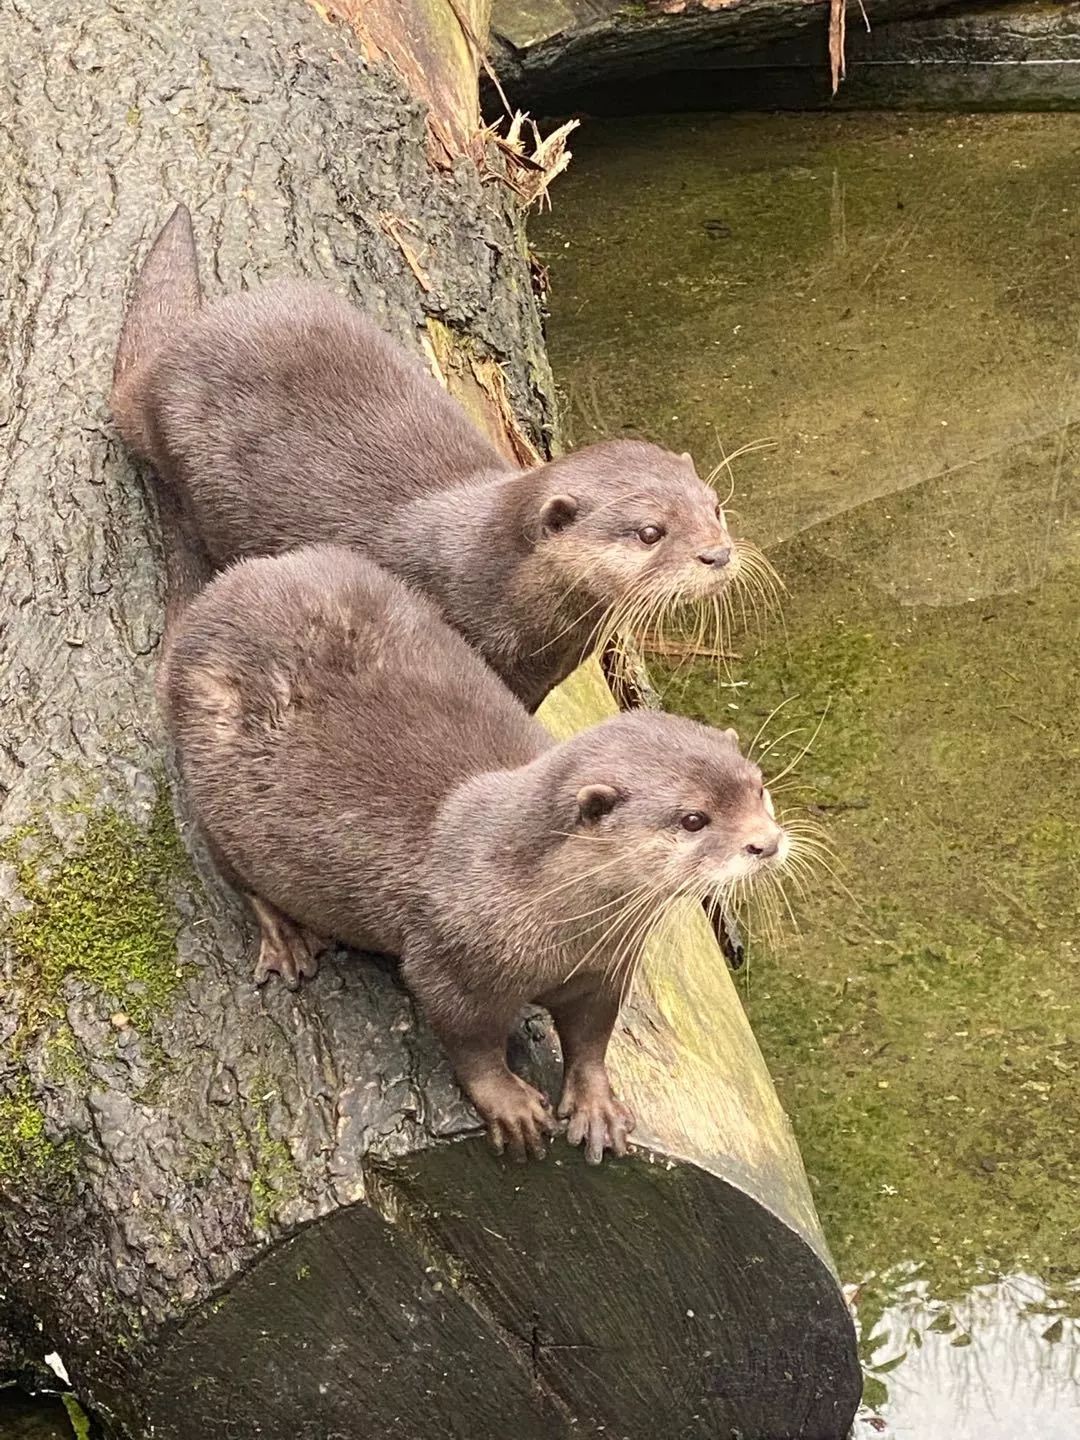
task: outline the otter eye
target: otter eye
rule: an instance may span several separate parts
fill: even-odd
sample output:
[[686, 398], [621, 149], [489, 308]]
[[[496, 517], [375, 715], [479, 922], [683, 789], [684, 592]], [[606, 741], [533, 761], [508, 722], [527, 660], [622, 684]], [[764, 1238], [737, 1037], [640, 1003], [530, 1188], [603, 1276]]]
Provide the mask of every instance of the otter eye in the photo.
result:
[[646, 545], [650, 546], [656, 544], [663, 537], [665, 532], [661, 527], [654, 525], [646, 525], [639, 529], [637, 533], [638, 539]]
[[690, 832], [697, 832], [704, 828], [709, 822], [709, 817], [701, 812], [689, 812], [682, 816], [680, 823], [683, 829]]

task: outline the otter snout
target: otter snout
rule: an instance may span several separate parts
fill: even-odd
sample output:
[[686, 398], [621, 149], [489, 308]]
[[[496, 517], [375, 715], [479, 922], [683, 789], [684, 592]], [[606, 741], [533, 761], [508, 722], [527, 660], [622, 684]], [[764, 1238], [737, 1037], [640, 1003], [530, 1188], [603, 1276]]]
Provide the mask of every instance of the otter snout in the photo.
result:
[[719, 569], [728, 565], [731, 559], [731, 548], [728, 544], [707, 549], [700, 552], [697, 557], [700, 562], [707, 566]]
[[742, 851], [749, 860], [764, 863], [778, 858], [782, 860], [786, 851], [787, 835], [783, 828], [770, 818], [766, 823], [755, 827], [744, 840]]

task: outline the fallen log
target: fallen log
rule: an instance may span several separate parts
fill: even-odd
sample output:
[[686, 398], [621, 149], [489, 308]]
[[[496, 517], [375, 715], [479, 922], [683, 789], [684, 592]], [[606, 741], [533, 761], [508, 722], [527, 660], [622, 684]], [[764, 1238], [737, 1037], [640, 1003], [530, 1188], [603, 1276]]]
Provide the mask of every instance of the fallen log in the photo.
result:
[[[556, 0], [538, 5], [531, 0], [494, 0], [489, 51], [490, 66], [510, 103], [543, 114], [624, 112], [640, 105], [649, 83], [662, 76], [694, 76], [695, 89], [702, 94], [711, 86], [714, 109], [725, 107], [722, 69], [731, 53], [752, 51], [789, 36], [819, 35], [821, 52], [827, 53], [830, 24], [830, 0], [642, 0]], [[950, 0], [867, 0], [864, 10], [872, 26], [946, 9]], [[497, 115], [501, 100], [493, 80], [485, 81], [486, 108]], [[821, 82], [826, 97], [831, 93], [827, 75]], [[673, 87], [662, 87], [665, 98]], [[859, 28], [863, 17], [856, 11]]]
[[[115, 1434], [136, 1437], [450, 1437], [669, 1436], [842, 1437], [859, 1393], [852, 1327], [818, 1227], [795, 1144], [706, 921], [658, 949], [614, 1044], [613, 1070], [642, 1120], [634, 1159], [591, 1171], [563, 1144], [540, 1166], [519, 1169], [495, 1158], [388, 962], [338, 953], [299, 996], [251, 985], [251, 934], [174, 800], [151, 689], [163, 611], [156, 524], [104, 410], [112, 353], [133, 268], [177, 198], [192, 205], [210, 294], [278, 275], [303, 273], [341, 287], [427, 358], [509, 454], [546, 453], [553, 440], [551, 391], [517, 203], [481, 137], [475, 95], [482, 3], [322, 9], [236, 0], [224, 18], [212, 0], [8, 2], [0, 11], [0, 129], [9, 161], [0, 180], [0, 243], [11, 295], [4, 337], [10, 401], [0, 418], [4, 726], [0, 746], [0, 1377], [44, 1373], [47, 1354]], [[613, 703], [595, 664], [575, 675], [543, 711], [555, 730], [596, 720]], [[517, 1063], [551, 1085], [556, 1050], [542, 1016], [522, 1028]]]

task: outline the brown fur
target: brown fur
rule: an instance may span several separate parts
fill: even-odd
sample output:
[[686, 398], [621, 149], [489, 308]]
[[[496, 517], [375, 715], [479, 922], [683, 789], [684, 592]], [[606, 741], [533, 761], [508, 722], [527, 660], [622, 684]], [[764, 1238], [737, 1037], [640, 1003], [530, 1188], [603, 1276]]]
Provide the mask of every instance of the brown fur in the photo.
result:
[[[603, 1059], [620, 1003], [623, 976], [613, 968], [627, 934], [617, 920], [623, 903], [642, 885], [655, 886], [658, 903], [688, 886], [768, 863], [747, 854], [776, 843], [782, 833], [765, 812], [759, 769], [741, 756], [732, 734], [656, 712], [623, 715], [557, 746], [433, 606], [353, 550], [321, 546], [239, 563], [214, 579], [181, 618], [164, 667], [161, 693], [194, 806], [229, 877], [252, 897], [263, 933], [262, 972], [310, 973], [318, 935], [402, 956], [404, 975], [498, 1147], [537, 1154], [552, 1120], [539, 1095], [509, 1072], [506, 1037], [529, 1000], [550, 1008], [564, 1048], [565, 1076], [559, 1110], [594, 1161], [607, 1145], [622, 1154], [633, 1118], [610, 1091]], [[686, 811], [705, 811], [711, 824], [692, 835], [680, 826]]]
[[[527, 472], [510, 467], [425, 368], [358, 311], [333, 294], [311, 284], [281, 283], [199, 308], [197, 264], [190, 218], [181, 206], [156, 242], [137, 285], [122, 337], [112, 404], [119, 430], [132, 449], [152, 464], [170, 500], [180, 497], [215, 568], [243, 557], [327, 541], [361, 549], [426, 592], [530, 709], [581, 660], [608, 605], [645, 590], [692, 600], [717, 595], [734, 572], [730, 539], [714, 493], [697, 476], [691, 459], [636, 440], [605, 442]], [[666, 532], [656, 545], [644, 545], [637, 532], [651, 524]]]
[[[145, 458], [150, 454], [152, 442], [145, 425], [141, 388], [165, 337], [174, 333], [196, 316], [203, 301], [190, 213], [180, 205], [157, 237], [137, 277], [125, 319], [115, 359], [110, 404], [119, 429], [134, 452]], [[163, 471], [154, 490], [163, 538], [167, 584], [166, 642], [180, 613], [214, 570], [191, 512], [188, 494]]]

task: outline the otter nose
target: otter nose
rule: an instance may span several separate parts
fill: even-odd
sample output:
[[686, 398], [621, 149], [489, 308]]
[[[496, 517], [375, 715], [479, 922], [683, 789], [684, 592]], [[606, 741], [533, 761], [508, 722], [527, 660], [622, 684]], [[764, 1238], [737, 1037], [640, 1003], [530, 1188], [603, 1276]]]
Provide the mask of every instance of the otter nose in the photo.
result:
[[769, 837], [759, 837], [758, 841], [744, 845], [745, 853], [751, 856], [767, 859], [776, 855], [780, 847], [780, 831]]
[[731, 550], [729, 546], [724, 546], [705, 550], [699, 553], [697, 557], [701, 563], [711, 567], [722, 568], [729, 563], [731, 556]]

